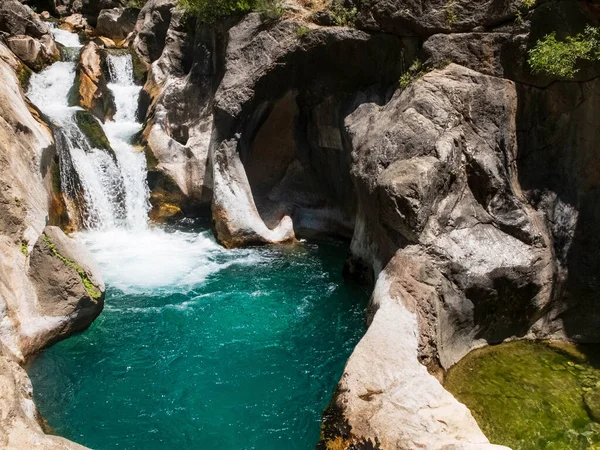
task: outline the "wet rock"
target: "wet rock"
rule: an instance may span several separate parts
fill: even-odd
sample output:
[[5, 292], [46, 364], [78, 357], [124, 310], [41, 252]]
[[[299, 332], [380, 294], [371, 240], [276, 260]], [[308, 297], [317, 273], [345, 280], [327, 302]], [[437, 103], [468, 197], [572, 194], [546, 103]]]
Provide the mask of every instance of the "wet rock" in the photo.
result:
[[115, 41], [120, 41], [124, 39], [134, 30], [139, 10], [132, 8], [114, 8], [100, 11], [97, 21], [96, 29], [98, 33]]
[[87, 111], [77, 111], [75, 114], [76, 121], [80, 129], [87, 139], [91, 147], [97, 149], [101, 149], [109, 152], [114, 158], [114, 152], [110, 145], [108, 138], [107, 138], [101, 125], [96, 117]]
[[97, 44], [93, 42], [89, 42], [82, 50], [80, 54], [75, 83], [71, 89], [69, 101], [72, 106], [77, 105], [82, 107], [91, 112], [103, 122], [113, 116], [115, 111], [114, 98], [107, 86], [107, 81], [102, 67], [103, 63], [100, 49]]

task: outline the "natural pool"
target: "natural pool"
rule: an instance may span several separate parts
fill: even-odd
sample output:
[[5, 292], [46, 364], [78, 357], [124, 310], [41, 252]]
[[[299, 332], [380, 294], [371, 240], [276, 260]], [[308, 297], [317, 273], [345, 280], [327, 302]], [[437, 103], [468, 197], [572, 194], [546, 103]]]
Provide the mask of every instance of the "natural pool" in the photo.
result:
[[85, 233], [79, 237], [91, 248], [102, 269], [108, 287], [105, 310], [90, 329], [52, 347], [33, 361], [29, 368], [38, 407], [55, 433], [95, 449], [173, 449], [177, 448], [232, 449], [313, 449], [319, 438], [321, 413], [329, 400], [349, 355], [364, 331], [364, 313], [367, 291], [342, 281], [341, 268], [348, 246], [337, 242], [306, 243], [290, 246], [225, 251], [215, 243], [209, 232], [157, 231], [143, 230], [136, 233], [121, 231]]
[[600, 420], [600, 371], [598, 346], [575, 347], [570, 345], [526, 342], [515, 342], [484, 348], [470, 353], [446, 374], [445, 387], [470, 409], [482, 429], [492, 443], [506, 445], [515, 450], [571, 450], [600, 449], [600, 424], [592, 420], [592, 416]]

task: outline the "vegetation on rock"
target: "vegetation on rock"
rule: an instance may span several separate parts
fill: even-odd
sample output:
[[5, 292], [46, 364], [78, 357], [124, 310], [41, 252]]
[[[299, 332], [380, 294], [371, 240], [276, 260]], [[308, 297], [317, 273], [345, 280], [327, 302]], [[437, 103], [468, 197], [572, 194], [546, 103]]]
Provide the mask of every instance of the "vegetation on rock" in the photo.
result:
[[87, 111], [76, 111], [76, 120], [79, 127], [86, 137], [91, 147], [106, 150], [112, 154], [113, 151], [107, 138], [99, 122], [92, 114]]
[[53, 255], [60, 259], [64, 264], [71, 267], [76, 270], [83, 283], [88, 294], [91, 298], [96, 299], [100, 298], [102, 296], [102, 292], [94, 284], [89, 278], [87, 274], [78, 264], [62, 255], [58, 250], [54, 244], [46, 234], [43, 234], [42, 237], [45, 244], [49, 249]]
[[514, 342], [473, 351], [448, 372], [445, 381], [445, 387], [469, 407], [484, 432], [493, 443], [507, 445], [518, 450], [579, 450], [596, 448], [600, 441], [600, 424], [596, 423], [596, 414], [600, 411], [597, 390], [600, 385], [600, 371], [597, 367], [595, 348], [583, 348], [583, 354], [571, 345], [571, 349], [542, 343]]
[[540, 74], [545, 74], [556, 77], [570, 79], [574, 78], [579, 70], [575, 65], [581, 60], [596, 61], [600, 61], [600, 27], [595, 27], [587, 26], [583, 32], [573, 36], [569, 36], [563, 41], [557, 40], [555, 33], [551, 33], [537, 42], [534, 48], [529, 51], [529, 57], [528, 61], [533, 73]]
[[252, 11], [260, 12], [265, 18], [272, 19], [279, 17], [282, 13], [282, 9], [279, 0], [180, 0], [185, 9], [196, 16], [201, 20], [207, 22], [213, 22], [218, 19], [238, 14], [243, 14]]

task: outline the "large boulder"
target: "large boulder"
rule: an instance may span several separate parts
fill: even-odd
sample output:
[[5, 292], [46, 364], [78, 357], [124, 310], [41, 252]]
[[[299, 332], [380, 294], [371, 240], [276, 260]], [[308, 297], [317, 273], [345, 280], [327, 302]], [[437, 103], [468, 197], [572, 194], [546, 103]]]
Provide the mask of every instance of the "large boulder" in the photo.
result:
[[56, 61], [59, 56], [59, 51], [51, 35], [47, 34], [36, 40], [32, 36], [22, 35], [9, 36], [6, 40], [7, 45], [17, 57], [33, 70], [38, 71], [42, 69], [47, 65]]
[[37, 39], [50, 33], [48, 26], [27, 6], [16, 0], [4, 0], [0, 5], [0, 32], [12, 35], [28, 35]]
[[83, 245], [73, 239], [68, 237], [57, 227], [50, 226], [45, 228], [42, 234], [34, 246], [30, 256], [29, 265], [29, 273], [36, 287], [40, 311], [45, 317], [66, 319], [64, 325], [53, 330], [53, 335], [46, 337], [49, 344], [89, 327], [103, 309], [105, 288], [99, 269]]
[[100, 35], [105, 36], [115, 41], [121, 41], [127, 37], [134, 30], [139, 10], [134, 8], [114, 8], [100, 11], [97, 21], [96, 30]]
[[80, 106], [92, 113], [102, 121], [109, 119], [114, 115], [115, 109], [114, 97], [111, 91], [108, 89], [106, 76], [103, 67], [103, 56], [99, 47], [95, 42], [90, 42], [83, 47], [80, 54], [77, 69], [75, 81], [69, 95], [69, 101], [72, 106]]

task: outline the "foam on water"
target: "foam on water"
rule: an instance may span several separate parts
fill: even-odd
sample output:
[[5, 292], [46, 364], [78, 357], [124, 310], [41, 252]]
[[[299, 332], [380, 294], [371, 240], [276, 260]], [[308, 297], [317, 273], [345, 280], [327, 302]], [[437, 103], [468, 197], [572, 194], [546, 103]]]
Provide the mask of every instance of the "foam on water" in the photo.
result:
[[94, 255], [102, 270], [103, 275], [107, 284], [129, 294], [155, 293], [158, 291], [164, 294], [175, 293], [186, 293], [203, 282], [208, 276], [232, 265], [254, 265], [260, 263], [263, 258], [258, 252], [249, 249], [245, 250], [227, 251], [217, 244], [209, 231], [197, 233], [177, 231], [170, 232], [159, 229], [151, 229], [139, 230], [134, 233], [126, 229], [101, 230], [80, 233], [76, 236], [84, 242]]
[[63, 45], [68, 48], [75, 48], [82, 47], [80, 40], [78, 35], [65, 30], [58, 29], [55, 24], [51, 22], [47, 22], [47, 24], [50, 29], [55, 41]]

